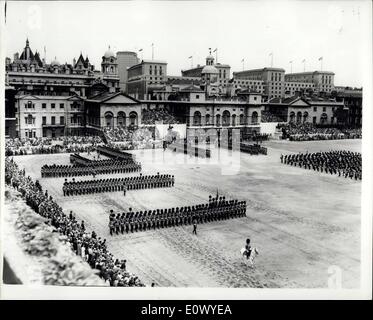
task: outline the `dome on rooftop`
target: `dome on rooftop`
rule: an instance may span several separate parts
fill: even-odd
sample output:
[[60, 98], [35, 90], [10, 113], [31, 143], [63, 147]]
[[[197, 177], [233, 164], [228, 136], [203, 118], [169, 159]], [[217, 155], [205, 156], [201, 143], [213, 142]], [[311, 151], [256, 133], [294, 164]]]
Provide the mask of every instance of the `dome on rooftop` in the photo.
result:
[[105, 53], [104, 56], [106, 58], [115, 57], [115, 54], [113, 52], [112, 50], [111, 52], [110, 45], [108, 49]]
[[60, 64], [56, 58], [55, 56], [55, 59], [51, 62], [51, 66], [59, 66]]
[[201, 74], [217, 74], [219, 73], [217, 68], [212, 65], [206, 65], [202, 70]]

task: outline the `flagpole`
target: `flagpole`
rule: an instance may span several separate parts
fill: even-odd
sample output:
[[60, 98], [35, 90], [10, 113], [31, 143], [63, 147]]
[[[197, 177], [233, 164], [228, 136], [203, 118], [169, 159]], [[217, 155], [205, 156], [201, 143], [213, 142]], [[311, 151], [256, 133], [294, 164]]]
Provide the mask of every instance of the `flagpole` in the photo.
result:
[[291, 74], [292, 72], [292, 67], [293, 61], [288, 62], [290, 63], [291, 69]]
[[154, 45], [152, 42], [152, 60], [154, 60]]
[[191, 57], [187, 58], [191, 60], [191, 68], [193, 68], [193, 56], [189, 56]]

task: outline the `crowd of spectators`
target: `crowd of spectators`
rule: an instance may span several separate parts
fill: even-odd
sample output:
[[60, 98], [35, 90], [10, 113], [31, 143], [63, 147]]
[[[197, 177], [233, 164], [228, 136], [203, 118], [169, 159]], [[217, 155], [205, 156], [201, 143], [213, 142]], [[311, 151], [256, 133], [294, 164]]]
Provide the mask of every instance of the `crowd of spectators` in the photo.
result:
[[7, 138], [5, 142], [5, 152], [6, 156], [13, 156], [31, 154], [45, 154], [62, 153], [83, 152], [87, 152], [97, 145], [103, 144], [101, 137], [97, 136], [63, 136], [65, 137], [51, 138]]
[[26, 204], [32, 208], [35, 212], [48, 219], [51, 225], [55, 227], [58, 232], [64, 235], [71, 246], [72, 250], [90, 265], [93, 269], [97, 269], [100, 277], [109, 282], [111, 286], [144, 286], [137, 276], [127, 271], [125, 261], [115, 260], [112, 254], [107, 250], [106, 239], [102, 239], [93, 231], [88, 233], [83, 220], [79, 223], [72, 212], [68, 215], [65, 214], [60, 206], [54, 201], [52, 196], [49, 196], [47, 191], [43, 192], [42, 188], [38, 181], [34, 182], [30, 176], [26, 176], [25, 170], [20, 170], [18, 166], [13, 159], [6, 157], [5, 162], [5, 182], [22, 193], [22, 197], [26, 200]]
[[279, 115], [272, 114], [271, 112], [264, 110], [261, 113], [261, 122], [265, 122], [263, 123], [270, 122], [284, 122], [284, 120], [283, 118], [278, 116]]
[[175, 124], [180, 123], [173, 115], [166, 110], [164, 109], [156, 110], [158, 109], [143, 109], [142, 112], [142, 123], [145, 124], [149, 125], [150, 124], [154, 124], [159, 121], [159, 122], [163, 122], [163, 124]]
[[104, 128], [104, 134], [108, 143], [112, 147], [117, 147], [124, 150], [143, 149], [155, 148], [159, 148], [163, 145], [159, 137], [159, 133], [155, 128], [155, 139], [153, 133], [150, 129], [146, 128], [128, 129], [130, 128]]
[[310, 153], [301, 153], [297, 154], [281, 155], [281, 163], [293, 166], [298, 166], [305, 169], [312, 169], [319, 172], [323, 172], [336, 175], [357, 180], [362, 180], [362, 158], [361, 153], [354, 152], [343, 150], [338, 151]]
[[282, 139], [289, 139], [289, 141], [299, 141], [322, 140], [351, 139], [360, 139], [362, 136], [362, 132], [361, 128], [348, 128], [326, 127], [318, 127], [311, 123], [302, 123], [300, 124], [290, 123], [288, 124], [280, 124], [276, 127], [282, 130]]

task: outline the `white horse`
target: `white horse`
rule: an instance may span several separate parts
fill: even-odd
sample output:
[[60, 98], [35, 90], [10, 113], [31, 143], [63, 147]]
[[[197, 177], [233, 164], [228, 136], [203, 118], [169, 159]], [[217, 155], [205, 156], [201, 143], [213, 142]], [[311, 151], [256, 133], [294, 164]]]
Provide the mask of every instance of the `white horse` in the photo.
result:
[[246, 248], [242, 248], [240, 251], [244, 264], [252, 268], [254, 267], [254, 264], [256, 256], [259, 255], [259, 252], [257, 248], [255, 247], [253, 247], [251, 251], [251, 253], [249, 257], [247, 256], [247, 252]]

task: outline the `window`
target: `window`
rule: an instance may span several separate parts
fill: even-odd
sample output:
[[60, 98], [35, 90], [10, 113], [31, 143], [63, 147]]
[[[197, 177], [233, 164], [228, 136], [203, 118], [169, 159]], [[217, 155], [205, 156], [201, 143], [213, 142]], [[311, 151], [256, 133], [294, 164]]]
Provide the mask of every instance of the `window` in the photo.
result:
[[257, 99], [256, 95], [254, 98], [254, 101], [258, 100]]
[[52, 103], [51, 106], [51, 108], [55, 108], [55, 103]]
[[42, 124], [45, 125], [46, 125], [46, 116], [43, 116], [42, 119]]
[[313, 111], [316, 112], [317, 112], [317, 107], [315, 107], [317, 106], [313, 107]]
[[42, 103], [42, 108], [45, 109], [46, 107], [46, 103]]
[[324, 113], [326, 111], [326, 107], [324, 105], [323, 110]]
[[60, 116], [60, 124], [63, 125], [65, 124], [64, 117], [65, 116]]
[[55, 116], [52, 116], [51, 119], [51, 124], [54, 125], [55, 125]]
[[28, 124], [34, 124], [35, 122], [35, 118], [31, 116], [33, 115], [29, 114], [26, 118], [25, 116], [25, 123]]
[[199, 95], [196, 95], [196, 99], [199, 99]]
[[63, 109], [64, 107], [64, 103], [60, 103], [60, 108]]
[[317, 119], [314, 115], [313, 120], [313, 124], [316, 124], [316, 119]]

